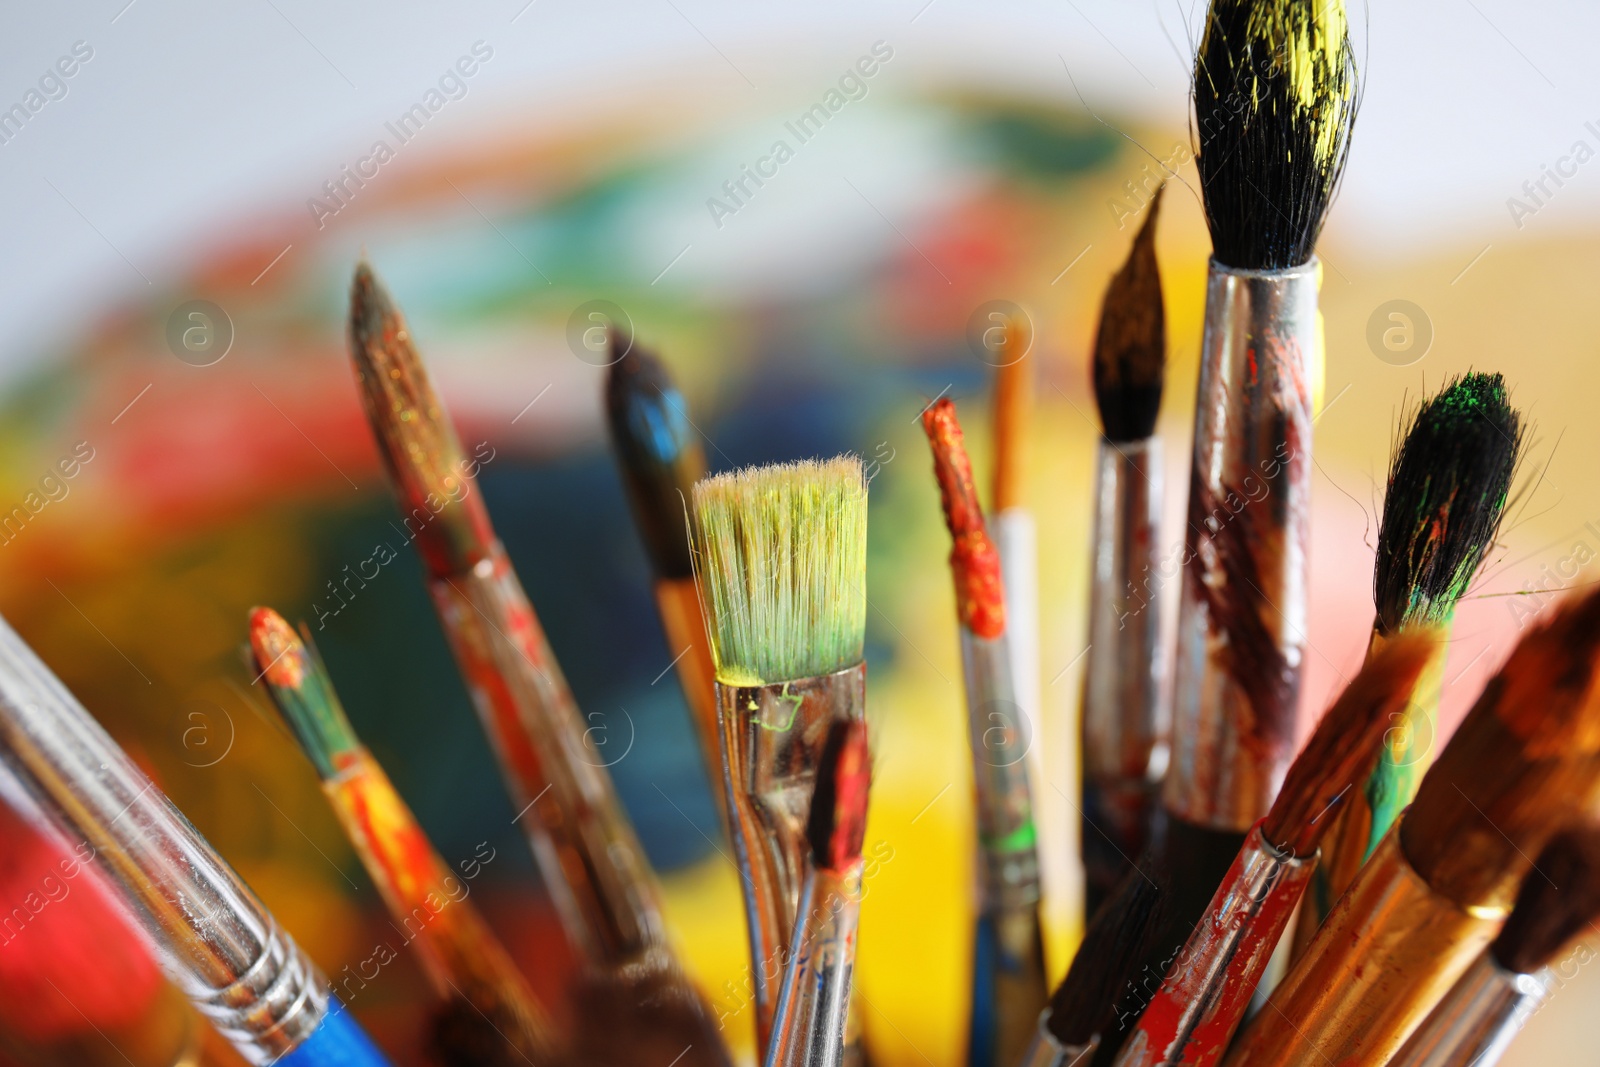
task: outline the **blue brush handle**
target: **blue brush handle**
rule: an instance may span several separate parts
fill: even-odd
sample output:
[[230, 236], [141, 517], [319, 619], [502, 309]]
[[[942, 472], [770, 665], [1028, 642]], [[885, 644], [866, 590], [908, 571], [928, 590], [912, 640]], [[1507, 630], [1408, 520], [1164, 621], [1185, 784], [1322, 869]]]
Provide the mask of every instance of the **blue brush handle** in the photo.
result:
[[275, 1062], [275, 1067], [390, 1067], [389, 1062], [368, 1037], [350, 1012], [334, 998], [330, 997], [327, 1013], [320, 1024], [305, 1041]]

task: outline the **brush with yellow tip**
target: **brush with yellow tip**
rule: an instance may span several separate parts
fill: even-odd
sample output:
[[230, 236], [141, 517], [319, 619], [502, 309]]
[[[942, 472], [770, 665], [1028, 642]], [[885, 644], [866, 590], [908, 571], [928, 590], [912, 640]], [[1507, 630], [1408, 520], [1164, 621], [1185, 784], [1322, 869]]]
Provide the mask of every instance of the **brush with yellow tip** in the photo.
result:
[[749, 468], [715, 476], [695, 484], [696, 573], [715, 665], [726, 800], [747, 906], [759, 1051], [768, 1047], [786, 950], [793, 930], [808, 857], [806, 822], [824, 745], [834, 722], [863, 718], [865, 697], [864, 660], [867, 487], [860, 459], [844, 455], [835, 459]]

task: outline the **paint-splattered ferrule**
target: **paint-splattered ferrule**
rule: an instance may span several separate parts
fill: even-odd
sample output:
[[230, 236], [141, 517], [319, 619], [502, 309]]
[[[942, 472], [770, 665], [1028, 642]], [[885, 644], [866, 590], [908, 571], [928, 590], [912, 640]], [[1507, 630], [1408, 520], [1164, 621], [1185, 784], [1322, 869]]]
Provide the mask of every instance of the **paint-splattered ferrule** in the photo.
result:
[[960, 634], [976, 795], [982, 905], [985, 909], [1032, 907], [1039, 902], [1040, 882], [1036, 837], [1026, 758], [1034, 740], [1030, 735], [1027, 717], [1016, 699], [1012, 681], [1010, 655], [1005, 634], [987, 640], [962, 626]]
[[781, 960], [790, 940], [809, 855], [805, 830], [822, 751], [832, 723], [864, 716], [866, 665], [862, 663], [828, 675], [762, 686], [716, 685], [727, 807], [731, 814], [732, 839], [744, 886], [760, 1042], [765, 1047], [782, 971]]
[[1161, 1064], [1180, 1063], [1202, 1067], [1219, 1062], [1242, 1018], [1281, 936], [1303, 894], [1316, 857], [1298, 858], [1267, 843], [1259, 824], [1252, 829], [1226, 877], [1214, 895], [1208, 911], [1176, 958], [1165, 969], [1162, 984], [1117, 1059], [1117, 1067], [1156, 1067]]
[[1278, 272], [1239, 271], [1212, 262], [1209, 277], [1191, 475], [1176, 658], [1171, 764], [1163, 792], [1167, 809], [1194, 824], [1243, 832], [1266, 813], [1292, 759], [1305, 636], [1314, 363], [1320, 339], [1317, 312], [1317, 263]]
[[1554, 975], [1546, 968], [1530, 975], [1503, 969], [1486, 951], [1473, 962], [1391, 1062], [1391, 1067], [1454, 1067], [1465, 1063], [1478, 1067], [1494, 1067], [1528, 1019], [1546, 1002], [1554, 988]]

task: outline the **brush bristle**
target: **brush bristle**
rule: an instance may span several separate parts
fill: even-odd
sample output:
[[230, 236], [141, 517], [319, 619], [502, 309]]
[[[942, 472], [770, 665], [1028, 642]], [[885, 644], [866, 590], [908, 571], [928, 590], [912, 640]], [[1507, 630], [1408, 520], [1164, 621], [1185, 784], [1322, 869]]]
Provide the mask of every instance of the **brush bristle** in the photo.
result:
[[350, 345], [364, 407], [403, 512], [403, 519], [431, 572], [452, 576], [470, 568], [487, 554], [495, 538], [474, 480], [479, 465], [465, 457], [453, 425], [438, 398], [400, 311], [364, 260], [356, 267], [351, 294]]
[[1194, 72], [1194, 95], [1198, 145], [1197, 159], [1206, 216], [1218, 262], [1243, 270], [1283, 270], [1309, 262], [1344, 166], [1358, 100], [1357, 73], [1342, 0], [1212, 0]]
[[1112, 442], [1140, 441], [1154, 434], [1164, 386], [1166, 342], [1164, 301], [1154, 239], [1161, 201], [1165, 187], [1164, 183], [1157, 191], [1123, 266], [1111, 279], [1104, 298], [1095, 343], [1093, 365], [1093, 387], [1105, 437]]
[[656, 356], [636, 343], [610, 367], [606, 387], [606, 405], [612, 440], [633, 513], [656, 576], [671, 580], [691, 577], [692, 564], [685, 510], [694, 483], [704, 475], [705, 463], [699, 439], [688, 417], [685, 401], [665, 367]]
[[977, 495], [970, 462], [952, 400], [941, 398], [925, 409], [921, 418], [930, 443], [945, 521], [953, 543], [950, 558], [960, 622], [979, 637], [997, 639], [1005, 630], [1004, 593], [1000, 557], [986, 527]]
[[1519, 973], [1531, 973], [1551, 963], [1559, 952], [1583, 934], [1592, 931], [1594, 921], [1600, 917], [1600, 825], [1592, 823], [1563, 830], [1552, 838], [1525, 877], [1512, 912], [1489, 950], [1496, 961], [1507, 970]]
[[866, 610], [867, 486], [860, 458], [844, 455], [834, 459], [754, 467], [717, 475], [694, 485], [693, 498], [698, 531], [697, 575], [719, 681], [732, 685], [753, 686], [821, 676], [859, 664], [863, 652]]
[[820, 870], [842, 871], [860, 858], [866, 823], [871, 772], [867, 727], [864, 720], [838, 720], [831, 725], [820, 759], [807, 824], [807, 836], [814, 866]]
[[1500, 374], [1469, 373], [1454, 380], [1417, 410], [1392, 461], [1379, 534], [1374, 592], [1379, 630], [1389, 635], [1411, 625], [1438, 625], [1447, 623], [1496, 538], [1522, 448], [1524, 429], [1520, 415], [1509, 403], [1505, 382]]
[[1127, 986], [1148, 952], [1162, 916], [1164, 874], [1154, 866], [1153, 853], [1146, 853], [1091, 919], [1065, 977], [1051, 996], [1047, 1028], [1064, 1046], [1083, 1046], [1097, 1035], [1107, 1040]]
[[1267, 841], [1280, 850], [1302, 857], [1313, 854], [1358, 782], [1366, 778], [1377, 756], [1380, 740], [1405, 710], [1418, 679], [1433, 654], [1435, 639], [1431, 633], [1419, 632], [1394, 639], [1369, 658], [1320, 721], [1310, 741], [1294, 761], [1261, 829]]
[[1530, 861], [1564, 820], [1563, 813], [1587, 806], [1600, 786], [1600, 601], [1598, 591], [1565, 601], [1551, 617], [1524, 636], [1466, 716], [1424, 781], [1400, 829], [1401, 847], [1410, 865], [1435, 891], [1466, 907], [1508, 907]]
[[249, 638], [255, 667], [278, 709], [321, 777], [328, 778], [337, 772], [337, 757], [359, 745], [324, 668], [305, 642], [280, 614], [267, 607], [252, 608], [249, 618]]

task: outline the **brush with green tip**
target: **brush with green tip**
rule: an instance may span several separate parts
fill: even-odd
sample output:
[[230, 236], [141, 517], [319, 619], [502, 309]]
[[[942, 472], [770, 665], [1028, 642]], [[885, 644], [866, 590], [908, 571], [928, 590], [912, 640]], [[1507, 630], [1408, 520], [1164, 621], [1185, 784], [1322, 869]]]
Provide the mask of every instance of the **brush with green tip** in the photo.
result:
[[1502, 375], [1470, 372], [1455, 379], [1416, 409], [1392, 458], [1379, 532], [1374, 588], [1376, 614], [1367, 659], [1399, 635], [1425, 629], [1439, 632], [1433, 659], [1420, 675], [1404, 716], [1386, 735], [1379, 759], [1361, 795], [1352, 797], [1333, 830], [1304, 908], [1295, 939], [1297, 954], [1413, 796], [1431, 761], [1448, 635], [1456, 608], [1495, 542], [1522, 450], [1525, 423], [1511, 405]]
[[834, 459], [749, 468], [708, 478], [694, 485], [693, 502], [697, 523], [696, 574], [714, 660], [726, 799], [746, 899], [759, 1050], [768, 1046], [784, 959], [793, 928], [808, 857], [806, 822], [824, 744], [833, 722], [863, 718], [867, 488], [860, 459], [845, 455]]

